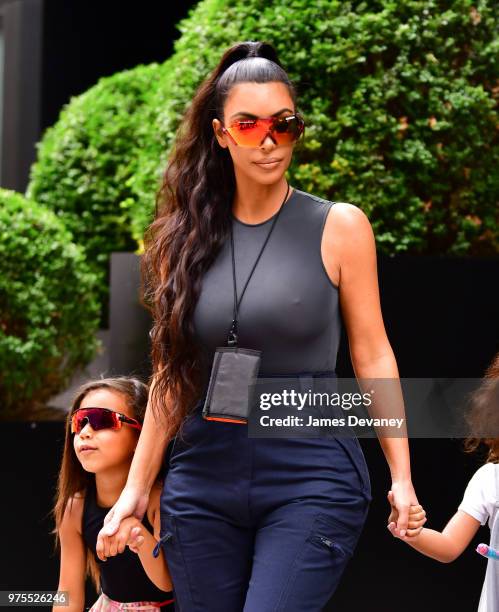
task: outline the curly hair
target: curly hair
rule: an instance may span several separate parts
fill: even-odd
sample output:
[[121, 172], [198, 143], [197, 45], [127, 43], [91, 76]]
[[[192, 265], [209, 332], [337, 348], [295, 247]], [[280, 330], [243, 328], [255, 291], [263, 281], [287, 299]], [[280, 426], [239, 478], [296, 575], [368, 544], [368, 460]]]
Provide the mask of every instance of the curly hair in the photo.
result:
[[[485, 373], [484, 378], [481, 384], [473, 393], [471, 399], [471, 408], [465, 417], [470, 428], [471, 432], [499, 431], [499, 353], [497, 353], [488, 367]], [[475, 452], [482, 444], [488, 449], [487, 462], [499, 463], [499, 437], [481, 437], [472, 434], [464, 440], [464, 447], [466, 452]]]

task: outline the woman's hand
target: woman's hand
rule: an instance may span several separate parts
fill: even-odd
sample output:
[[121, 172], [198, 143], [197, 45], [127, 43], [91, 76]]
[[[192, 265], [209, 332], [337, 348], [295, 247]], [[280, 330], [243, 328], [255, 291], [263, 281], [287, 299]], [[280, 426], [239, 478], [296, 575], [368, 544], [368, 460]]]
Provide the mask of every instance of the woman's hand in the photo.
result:
[[135, 517], [141, 521], [147, 509], [149, 501], [149, 494], [126, 485], [120, 496], [115, 504], [108, 513], [104, 519], [104, 524], [98, 535], [96, 546], [96, 554], [100, 560], [106, 561], [111, 545], [111, 538], [118, 530], [123, 519], [130, 517]]
[[410, 507], [419, 505], [411, 480], [393, 481], [389, 497], [389, 501], [392, 507], [392, 511], [388, 520], [388, 523], [395, 522], [395, 526], [392, 531], [393, 535], [403, 538], [406, 534], [409, 527], [409, 519]]
[[401, 537], [395, 534], [394, 532], [399, 514], [394, 504], [393, 496], [393, 492], [389, 491], [387, 498], [391, 506], [391, 512], [388, 518], [388, 523], [387, 527], [394, 537], [398, 537], [405, 541], [418, 535], [427, 521], [425, 509], [420, 505], [411, 505], [409, 510], [408, 523], [408, 528], [405, 536]]
[[134, 516], [130, 516], [121, 520], [118, 530], [114, 535], [103, 537], [103, 543], [104, 549], [100, 552], [105, 559], [123, 553], [126, 547], [131, 541], [133, 545], [135, 537], [132, 537], [132, 531], [138, 527], [140, 531], [141, 521]]

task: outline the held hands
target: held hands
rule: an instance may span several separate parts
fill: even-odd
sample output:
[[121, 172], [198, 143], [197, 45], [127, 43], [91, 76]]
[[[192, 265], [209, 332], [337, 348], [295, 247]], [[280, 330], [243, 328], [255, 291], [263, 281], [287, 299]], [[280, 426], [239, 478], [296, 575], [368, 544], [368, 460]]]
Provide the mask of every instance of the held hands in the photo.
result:
[[111, 536], [104, 536], [102, 549], [99, 552], [99, 559], [103, 555], [105, 561], [109, 557], [115, 556], [123, 552], [127, 545], [133, 552], [138, 553], [140, 547], [144, 541], [142, 534], [142, 525], [140, 520], [135, 517], [127, 517], [121, 521], [118, 532]]
[[388, 493], [387, 498], [391, 506], [391, 511], [388, 521], [387, 528], [393, 536], [402, 540], [407, 541], [419, 534], [427, 520], [425, 511], [420, 504], [410, 506], [407, 527], [407, 529], [404, 536], [397, 528], [398, 511], [394, 504], [394, 495], [391, 489]]
[[[408, 529], [412, 530], [408, 537], [413, 537], [419, 534], [425, 521], [425, 512], [420, 507], [411, 480], [398, 480], [391, 483], [392, 487], [388, 495], [388, 500], [391, 506], [391, 512], [387, 522], [393, 526], [392, 535], [397, 537], [404, 538]], [[418, 514], [418, 519], [414, 519], [414, 514]], [[410, 518], [413, 524], [409, 525]], [[420, 518], [421, 511], [424, 515]], [[416, 527], [413, 526], [416, 521]]]
[[[117, 502], [108, 513], [104, 519], [104, 524], [98, 535], [96, 546], [96, 554], [100, 560], [105, 561], [108, 556], [115, 556], [120, 545], [122, 553], [128, 542], [122, 543], [123, 533], [120, 537], [119, 544], [117, 539], [113, 539], [113, 536], [117, 535], [122, 524], [126, 519], [130, 519], [128, 526], [131, 524], [135, 527], [142, 519], [148, 506], [149, 500], [149, 494], [141, 492], [130, 487], [126, 486], [123, 490]], [[135, 523], [131, 520], [135, 518]], [[130, 531], [127, 532], [130, 536]]]

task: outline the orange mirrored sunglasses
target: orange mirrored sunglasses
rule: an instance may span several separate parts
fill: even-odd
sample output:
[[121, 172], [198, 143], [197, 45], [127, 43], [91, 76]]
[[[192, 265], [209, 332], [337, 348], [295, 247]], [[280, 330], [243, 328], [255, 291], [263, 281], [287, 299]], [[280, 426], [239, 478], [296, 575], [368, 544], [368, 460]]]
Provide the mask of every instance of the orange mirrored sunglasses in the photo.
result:
[[235, 120], [227, 127], [223, 126], [223, 132], [228, 134], [234, 144], [243, 147], [259, 147], [269, 134], [276, 144], [290, 144], [298, 140], [298, 139], [304, 131], [305, 124], [303, 118], [297, 112], [293, 115], [282, 117], [252, 118], [247, 118]]

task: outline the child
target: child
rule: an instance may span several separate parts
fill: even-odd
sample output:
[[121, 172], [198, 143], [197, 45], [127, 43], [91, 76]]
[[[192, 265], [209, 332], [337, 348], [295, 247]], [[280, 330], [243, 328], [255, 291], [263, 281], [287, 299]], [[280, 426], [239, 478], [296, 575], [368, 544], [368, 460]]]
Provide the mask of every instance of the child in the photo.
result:
[[112, 610], [169, 610], [173, 609], [172, 582], [162, 550], [157, 558], [151, 554], [159, 539], [160, 523], [159, 500], [162, 485], [159, 481], [152, 489], [149, 504], [142, 522], [132, 516], [123, 523], [111, 542], [111, 556], [104, 562], [97, 558], [95, 550], [97, 535], [103, 524], [104, 517], [117, 500], [125, 484], [146, 408], [148, 392], [147, 386], [136, 378], [117, 377], [93, 381], [80, 387], [67, 418], [64, 450], [54, 510], [56, 542], [61, 542], [61, 559], [58, 591], [68, 591], [69, 605], [52, 609], [70, 612], [82, 612], [84, 608], [86, 575], [90, 574], [100, 595], [90, 610], [94, 612]]
[[[490, 546], [495, 550], [499, 549], [499, 437], [489, 438], [469, 437], [465, 443], [466, 451], [473, 452], [482, 442], [488, 449], [488, 456], [485, 464], [477, 470], [468, 484], [462, 501], [456, 513], [450, 520], [442, 532], [423, 528], [419, 535], [411, 538], [401, 537], [394, 533], [394, 523], [390, 521], [388, 528], [394, 536], [406, 542], [423, 554], [445, 563], [455, 560], [471, 542], [479, 527], [487, 521], [491, 530]], [[471, 410], [467, 419], [474, 431], [492, 431], [494, 435], [498, 435], [499, 387], [499, 352], [488, 368], [481, 385], [473, 395]], [[483, 587], [479, 604], [478, 612], [499, 612], [499, 561], [489, 558]], [[391, 491], [388, 495], [390, 503], [393, 501]]]

